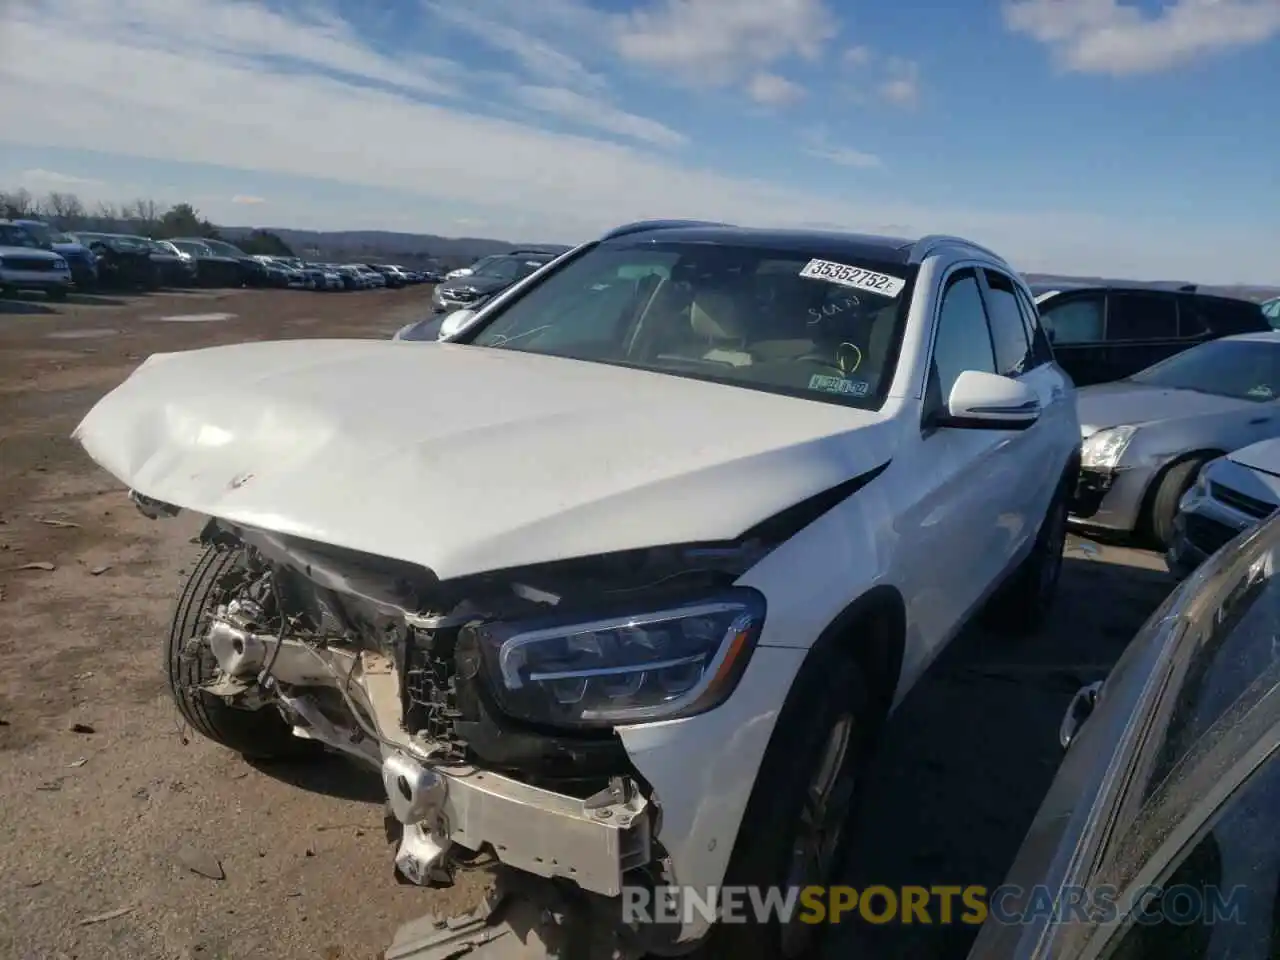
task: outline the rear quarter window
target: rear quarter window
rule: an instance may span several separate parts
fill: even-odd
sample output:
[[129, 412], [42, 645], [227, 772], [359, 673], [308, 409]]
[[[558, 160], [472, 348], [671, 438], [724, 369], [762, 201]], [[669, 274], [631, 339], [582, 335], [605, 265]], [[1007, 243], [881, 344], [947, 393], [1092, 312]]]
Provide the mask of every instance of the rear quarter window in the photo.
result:
[[1224, 333], [1250, 332], [1270, 329], [1270, 324], [1258, 304], [1245, 301], [1235, 301], [1227, 299], [1191, 298], [1197, 312], [1209, 330], [1220, 335]]

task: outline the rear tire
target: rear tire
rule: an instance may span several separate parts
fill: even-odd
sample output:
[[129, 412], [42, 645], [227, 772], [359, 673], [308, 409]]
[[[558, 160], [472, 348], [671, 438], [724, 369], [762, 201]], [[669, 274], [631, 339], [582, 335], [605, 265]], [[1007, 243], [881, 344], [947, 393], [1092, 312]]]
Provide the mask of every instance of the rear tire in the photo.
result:
[[322, 749], [316, 742], [293, 736], [290, 727], [275, 709], [267, 707], [252, 711], [234, 708], [198, 687], [216, 678], [218, 671], [217, 661], [205, 644], [189, 655], [185, 652], [189, 641], [204, 629], [207, 614], [225, 599], [225, 580], [244, 560], [244, 547], [208, 546], [192, 571], [178, 600], [167, 642], [166, 663], [169, 689], [181, 716], [200, 735], [247, 757], [255, 759], [293, 759], [314, 756]]
[[1150, 507], [1145, 520], [1147, 537], [1157, 549], [1165, 550], [1172, 546], [1174, 537], [1174, 521], [1182, 497], [1193, 484], [1200, 470], [1212, 458], [1206, 457], [1196, 457], [1175, 464], [1167, 469], [1160, 477], [1150, 501]]
[[1047, 619], [1056, 598], [1065, 548], [1069, 502], [1069, 481], [1064, 478], [1043, 519], [1030, 553], [998, 591], [988, 605], [986, 619], [992, 628], [1003, 634], [1017, 636], [1035, 633]]
[[64, 289], [51, 289], [47, 291], [47, 297], [50, 301], [59, 302], [65, 301], [68, 296], [68, 291]]

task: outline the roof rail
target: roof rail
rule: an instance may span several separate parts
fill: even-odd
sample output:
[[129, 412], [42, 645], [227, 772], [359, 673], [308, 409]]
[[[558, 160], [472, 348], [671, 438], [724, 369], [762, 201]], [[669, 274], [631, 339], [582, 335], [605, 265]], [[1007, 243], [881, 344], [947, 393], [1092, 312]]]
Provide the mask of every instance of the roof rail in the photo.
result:
[[961, 247], [981, 254], [1007, 266], [1006, 259], [990, 249], [970, 240], [956, 236], [942, 234], [926, 235], [916, 241], [911, 248], [909, 259], [910, 263], [917, 264], [939, 249], [945, 247]]
[[629, 223], [615, 228], [605, 233], [602, 239], [606, 240], [633, 234], [656, 230], [675, 228], [702, 227], [726, 227], [731, 225], [719, 222], [695, 220], [669, 219], [656, 219]]

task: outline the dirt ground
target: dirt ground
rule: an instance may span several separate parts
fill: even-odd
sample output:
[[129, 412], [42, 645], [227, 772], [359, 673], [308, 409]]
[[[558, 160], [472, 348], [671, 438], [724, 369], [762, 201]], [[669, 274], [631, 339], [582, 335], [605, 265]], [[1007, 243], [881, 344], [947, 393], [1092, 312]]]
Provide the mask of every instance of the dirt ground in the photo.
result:
[[[326, 294], [286, 291], [220, 291], [127, 297], [75, 297], [67, 304], [0, 300], [0, 697], [0, 957], [26, 960], [277, 958], [284, 960], [378, 958], [399, 923], [425, 912], [469, 909], [480, 880], [437, 892], [396, 884], [383, 829], [379, 779], [338, 759], [316, 767], [254, 766], [209, 743], [185, 737], [165, 692], [160, 648], [175, 595], [196, 554], [194, 521], [148, 522], [128, 504], [122, 488], [91, 463], [68, 435], [85, 411], [148, 354], [235, 341], [328, 336], [384, 336], [427, 311], [429, 287], [396, 291]], [[846, 873], [850, 884], [998, 884], [1057, 766], [1057, 721], [1076, 687], [1101, 676], [1170, 585], [1153, 555], [1072, 539], [1055, 623], [1044, 635], [1010, 644], [971, 631], [939, 662], [898, 713], [869, 782], [870, 798]], [[829, 955], [961, 958], [975, 931], [963, 928], [848, 928], [832, 930]]]

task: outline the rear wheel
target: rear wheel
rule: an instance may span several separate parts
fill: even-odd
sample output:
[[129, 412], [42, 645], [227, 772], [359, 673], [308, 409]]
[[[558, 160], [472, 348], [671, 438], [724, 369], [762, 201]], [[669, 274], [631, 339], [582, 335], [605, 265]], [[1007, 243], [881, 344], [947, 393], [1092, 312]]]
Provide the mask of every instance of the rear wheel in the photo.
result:
[[206, 629], [208, 614], [226, 600], [230, 582], [245, 561], [244, 548], [210, 545], [193, 568], [177, 603], [166, 647], [167, 678], [171, 694], [181, 716], [197, 733], [225, 747], [254, 759], [280, 759], [313, 756], [321, 750], [317, 742], [294, 737], [290, 727], [275, 709], [268, 707], [253, 711], [236, 708], [199, 688], [218, 676], [218, 663], [206, 645], [191, 645], [196, 648], [188, 654], [187, 646]]
[[992, 599], [988, 606], [986, 618], [991, 626], [1003, 633], [1014, 635], [1034, 633], [1046, 620], [1056, 598], [1067, 534], [1068, 498], [1069, 484], [1064, 478], [1045, 515], [1029, 554]]
[[50, 301], [64, 301], [67, 299], [68, 293], [67, 289], [55, 288], [47, 291], [47, 296]]

